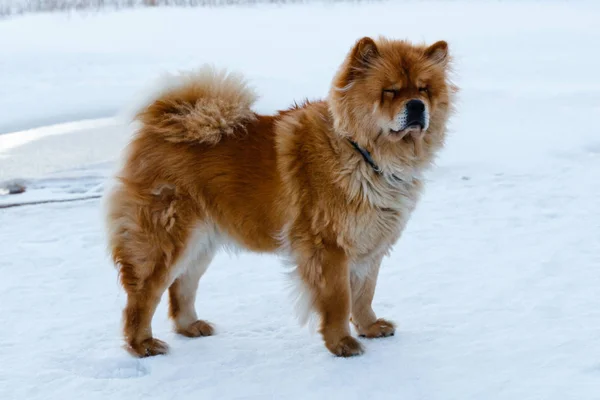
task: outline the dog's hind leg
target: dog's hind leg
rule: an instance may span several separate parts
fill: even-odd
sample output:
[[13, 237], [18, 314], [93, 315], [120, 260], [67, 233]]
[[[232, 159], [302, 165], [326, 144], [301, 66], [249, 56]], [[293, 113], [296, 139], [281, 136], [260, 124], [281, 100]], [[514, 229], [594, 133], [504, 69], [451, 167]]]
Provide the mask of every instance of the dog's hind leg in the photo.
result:
[[151, 325], [152, 319], [162, 295], [178, 276], [186, 271], [179, 268], [193, 233], [194, 221], [198, 218], [196, 209], [185, 202], [173, 186], [163, 185], [151, 192], [133, 195], [122, 187], [118, 188], [111, 197], [109, 216], [110, 245], [114, 262], [119, 266], [120, 280], [127, 294], [127, 303], [123, 312], [123, 331], [127, 350], [138, 358], [166, 353], [168, 349], [165, 343], [153, 337]]
[[152, 283], [146, 283], [141, 290], [135, 291], [128, 291], [127, 296], [127, 303], [123, 313], [123, 320], [124, 324], [123, 328], [126, 344], [126, 349], [132, 354], [139, 357], [144, 357], [164, 354], [168, 351], [168, 347], [166, 343], [153, 337], [151, 325], [153, 315], [160, 301], [161, 296], [167, 285], [163, 282], [159, 282]]
[[[188, 337], [210, 336], [214, 333], [213, 327], [208, 322], [198, 319], [195, 308], [195, 302], [199, 281], [202, 276], [208, 267], [213, 257], [213, 250], [207, 249], [201, 251], [191, 258], [185, 257], [181, 260], [189, 265], [183, 265], [184, 271], [173, 283], [169, 288], [169, 313], [174, 323], [175, 332]], [[193, 251], [194, 244], [192, 243], [189, 245], [192, 249], [186, 251]]]
[[[176, 259], [182, 246], [177, 245], [175, 241], [167, 240], [168, 235], [162, 235], [155, 231], [153, 235], [147, 234], [142, 237], [127, 242], [125, 246], [128, 250], [129, 255], [121, 258], [121, 281], [127, 293], [127, 303], [123, 313], [123, 330], [127, 348], [131, 354], [141, 357], [152, 356], [166, 353], [168, 348], [165, 343], [153, 337], [151, 325], [153, 316], [163, 294], [179, 273], [171, 260]], [[133, 257], [132, 253], [137, 253]]]

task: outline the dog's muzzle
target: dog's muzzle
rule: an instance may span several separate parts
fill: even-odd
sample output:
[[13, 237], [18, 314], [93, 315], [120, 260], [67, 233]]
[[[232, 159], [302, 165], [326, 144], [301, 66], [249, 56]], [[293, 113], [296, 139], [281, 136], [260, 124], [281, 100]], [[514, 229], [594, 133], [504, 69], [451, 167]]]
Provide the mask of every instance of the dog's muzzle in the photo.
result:
[[412, 99], [407, 102], [402, 113], [399, 114], [397, 118], [397, 125], [398, 129], [393, 129], [396, 131], [403, 131], [409, 129], [415, 129], [423, 131], [427, 130], [429, 123], [429, 116], [427, 108], [423, 101], [416, 99]]

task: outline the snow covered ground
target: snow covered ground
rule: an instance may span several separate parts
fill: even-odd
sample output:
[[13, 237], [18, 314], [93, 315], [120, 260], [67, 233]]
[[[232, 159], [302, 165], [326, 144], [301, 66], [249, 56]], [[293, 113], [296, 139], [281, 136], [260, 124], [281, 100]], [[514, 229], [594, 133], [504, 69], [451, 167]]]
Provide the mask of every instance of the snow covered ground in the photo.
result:
[[[418, 1], [336, 6], [314, 5], [216, 9], [149, 9], [81, 15], [37, 15], [0, 21], [0, 132], [20, 131], [0, 135], [0, 180], [24, 179], [29, 189], [23, 194], [0, 197], [0, 399], [157, 399], [374, 398], [410, 400], [519, 399], [600, 399], [600, 150], [600, 87], [597, 45], [600, 40], [600, 4], [594, 1], [504, 2], [456, 0], [444, 2]], [[92, 120], [30, 130], [38, 126], [110, 116], [135, 100], [138, 92], [157, 74], [211, 62], [247, 73], [262, 96], [257, 110], [267, 113], [303, 98], [324, 95], [334, 70], [356, 37], [380, 34], [422, 40], [448, 39], [455, 58], [456, 81], [462, 89], [447, 148], [429, 177], [428, 189], [404, 236], [384, 264], [375, 299], [375, 311], [400, 325], [395, 337], [365, 342], [366, 355], [351, 359], [335, 359], [324, 348], [317, 334], [296, 324], [283, 270], [278, 258], [248, 254], [218, 257], [200, 284], [198, 314], [217, 325], [217, 336], [190, 340], [172, 334], [163, 301], [155, 316], [154, 335], [172, 344], [169, 356], [135, 360], [120, 348], [120, 311], [125, 299], [106, 254], [99, 199], [1, 208], [6, 205], [98, 195], [132, 129], [121, 118]]]

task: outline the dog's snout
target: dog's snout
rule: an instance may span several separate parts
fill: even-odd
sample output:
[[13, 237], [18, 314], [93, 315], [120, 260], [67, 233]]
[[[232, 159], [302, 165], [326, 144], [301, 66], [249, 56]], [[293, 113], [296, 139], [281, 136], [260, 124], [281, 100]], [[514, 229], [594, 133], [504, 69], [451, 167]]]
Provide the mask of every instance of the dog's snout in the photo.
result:
[[423, 101], [416, 99], [412, 99], [407, 102], [406, 107], [408, 112], [411, 113], [423, 113], [425, 110], [425, 105]]
[[426, 107], [423, 101], [416, 99], [411, 99], [406, 103], [405, 110], [406, 120], [405, 127], [410, 127], [419, 126], [421, 129], [426, 128], [427, 124]]

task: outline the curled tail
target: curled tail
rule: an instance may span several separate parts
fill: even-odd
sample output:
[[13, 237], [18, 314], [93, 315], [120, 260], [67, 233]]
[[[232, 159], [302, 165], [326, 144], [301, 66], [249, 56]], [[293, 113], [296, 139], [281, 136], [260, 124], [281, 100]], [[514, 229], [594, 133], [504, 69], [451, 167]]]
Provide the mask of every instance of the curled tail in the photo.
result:
[[170, 77], [165, 88], [137, 113], [136, 119], [140, 121], [147, 132], [160, 135], [166, 140], [172, 142], [197, 142], [209, 144], [216, 144], [224, 136], [232, 134], [254, 119], [255, 115], [251, 108], [257, 97], [244, 78], [240, 75], [229, 73], [224, 70], [218, 70], [210, 66], [205, 66], [196, 71], [184, 73], [178, 76]]

